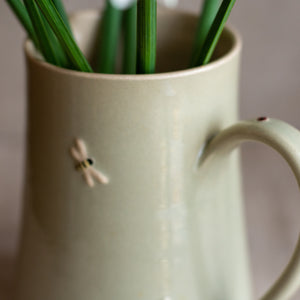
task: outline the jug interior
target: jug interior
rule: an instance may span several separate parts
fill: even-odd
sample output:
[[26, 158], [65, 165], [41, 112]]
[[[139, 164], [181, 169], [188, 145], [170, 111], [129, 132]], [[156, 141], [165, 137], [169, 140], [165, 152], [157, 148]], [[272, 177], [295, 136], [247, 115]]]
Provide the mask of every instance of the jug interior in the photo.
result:
[[[158, 11], [158, 21], [157, 28], [158, 32], [157, 39], [157, 54], [156, 73], [160, 73], [184, 70], [188, 68], [190, 64], [192, 49], [198, 20], [198, 16], [185, 12], [160, 8]], [[96, 59], [99, 54], [98, 48], [100, 35], [101, 12], [94, 10], [88, 10], [84, 12], [74, 13], [71, 17], [71, 22], [75, 38], [79, 46], [95, 70]], [[232, 33], [226, 28], [221, 37], [212, 59], [214, 61], [229, 53], [231, 49], [235, 46], [236, 41]], [[117, 73], [121, 73], [123, 41], [123, 37], [121, 36], [119, 44], [117, 59]], [[34, 51], [32, 43], [26, 47], [31, 47], [30, 52], [37, 57], [41, 57]]]

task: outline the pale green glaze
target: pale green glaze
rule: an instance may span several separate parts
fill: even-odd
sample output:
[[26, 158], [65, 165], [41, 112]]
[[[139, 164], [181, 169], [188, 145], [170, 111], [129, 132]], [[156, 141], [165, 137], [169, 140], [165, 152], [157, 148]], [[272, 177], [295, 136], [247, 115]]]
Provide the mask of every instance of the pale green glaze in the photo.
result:
[[[26, 196], [22, 236], [14, 300], [251, 300], [251, 295], [242, 206], [238, 152], [214, 164], [199, 165], [199, 152], [209, 137], [237, 121], [240, 42], [235, 33], [226, 31], [218, 51], [224, 57], [204, 67], [183, 71], [153, 75], [114, 75], [86, 74], [57, 68], [36, 59], [31, 44], [26, 44], [28, 78], [28, 120]], [[161, 12], [159, 19], [158, 61], [160, 69], [172, 70], [188, 64], [196, 17], [177, 12]], [[110, 178], [110, 184], [89, 188], [74, 167], [74, 161], [68, 152], [76, 137], [80, 137], [86, 142], [90, 156], [96, 159], [96, 167]], [[90, 55], [97, 26], [97, 12], [87, 12], [73, 16], [74, 33], [79, 39], [84, 52]], [[263, 131], [259, 126], [254, 135], [259, 137]], [[169, 34], [171, 29], [180, 33], [177, 37]], [[277, 138], [273, 130], [269, 139]], [[256, 127], [249, 122], [248, 128]], [[289, 289], [284, 282], [282, 287]]]

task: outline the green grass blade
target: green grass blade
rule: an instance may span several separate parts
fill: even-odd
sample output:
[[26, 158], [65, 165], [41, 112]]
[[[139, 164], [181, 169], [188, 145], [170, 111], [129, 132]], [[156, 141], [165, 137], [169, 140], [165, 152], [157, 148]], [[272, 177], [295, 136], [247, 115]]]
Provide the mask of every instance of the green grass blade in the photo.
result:
[[118, 44], [121, 28], [121, 23], [123, 11], [115, 7], [111, 4], [110, 0], [107, 0], [105, 9], [102, 17], [100, 33], [99, 46], [99, 54], [97, 64], [97, 72], [102, 73], [113, 74], [115, 71], [116, 59]]
[[210, 60], [223, 30], [227, 20], [236, 1], [237, 0], [223, 0], [221, 7], [220, 7], [205, 41], [202, 49], [197, 54], [193, 63], [193, 67], [207, 64]]
[[146, 74], [155, 73], [156, 57], [157, 30], [157, 0], [138, 0], [137, 26], [138, 27], [137, 34], [137, 74]]
[[42, 14], [43, 13], [41, 13], [45, 27], [47, 31], [48, 36], [51, 44], [55, 52], [55, 54], [59, 62], [58, 66], [65, 68], [74, 69], [74, 67], [72, 63], [64, 51], [61, 45], [55, 35], [55, 34], [50, 26]]
[[53, 32], [51, 32], [51, 28], [49, 28], [40, 11], [34, 0], [23, 0], [26, 7], [38, 39], [39, 48], [46, 61], [57, 66], [62, 66], [62, 63], [58, 54], [57, 49], [55, 49], [55, 45]]
[[68, 17], [68, 16], [65, 9], [63, 2], [60, 0], [52, 0], [52, 1], [60, 15], [68, 29], [69, 29], [70, 32], [72, 32]]
[[62, 47], [74, 66], [75, 69], [84, 72], [93, 72], [93, 71], [87, 60], [82, 53], [69, 30], [63, 21], [57, 10], [51, 1], [47, 0], [34, 0], [39, 7], [49, 24], [54, 32]]
[[217, 13], [218, 9], [220, 6], [220, 0], [205, 0], [202, 7], [202, 11], [197, 27], [195, 40], [193, 48], [192, 57], [192, 61], [194, 61], [197, 54], [197, 52], [201, 51], [202, 48], [208, 33], [212, 25]]
[[39, 45], [38, 40], [33, 27], [32, 23], [25, 7], [23, 3], [19, 0], [6, 0], [6, 1], [13, 11], [17, 17], [19, 21], [23, 26], [27, 32], [27, 33], [29, 37], [33, 42], [36, 48], [39, 49]]
[[136, 63], [137, 41], [137, 5], [136, 1], [133, 5], [124, 12], [124, 44], [123, 67], [123, 73], [126, 74], [135, 74], [136, 72]]

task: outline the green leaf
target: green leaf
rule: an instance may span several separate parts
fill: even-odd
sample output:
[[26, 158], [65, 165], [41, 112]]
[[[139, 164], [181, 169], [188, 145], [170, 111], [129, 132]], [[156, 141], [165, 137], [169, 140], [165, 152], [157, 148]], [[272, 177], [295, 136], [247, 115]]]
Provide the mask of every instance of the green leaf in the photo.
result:
[[23, 3], [19, 0], [6, 0], [6, 1], [13, 11], [17, 17], [19, 21], [23, 26], [27, 32], [27, 33], [29, 37], [33, 42], [36, 48], [39, 49], [39, 45], [38, 40], [33, 27], [32, 23], [25, 7]]
[[138, 0], [138, 5], [137, 28], [138, 26], [137, 35], [137, 74], [146, 74], [155, 73], [156, 59], [157, 30], [157, 0]]
[[68, 16], [65, 9], [63, 2], [60, 0], [52, 0], [52, 1], [60, 15], [64, 22], [67, 27], [72, 34], [72, 32], [71, 27], [69, 21]]
[[39, 48], [46, 61], [57, 66], [65, 67], [67, 63], [66, 57], [62, 53], [54, 34], [48, 24], [44, 19], [39, 9], [34, 0], [24, 0], [25, 5], [26, 7], [35, 31], [36, 35], [38, 39]]
[[106, 0], [106, 7], [104, 11], [101, 23], [100, 36], [99, 43], [99, 53], [97, 65], [97, 72], [104, 73], [113, 74], [115, 71], [116, 58], [120, 33], [121, 29], [121, 23], [123, 11], [113, 6], [110, 2], [110, 0]]
[[201, 51], [206, 38], [216, 16], [221, 0], [205, 0], [202, 6], [202, 11], [197, 27], [195, 40], [193, 48], [192, 61], [194, 61], [196, 56], [199, 51]]
[[124, 12], [124, 44], [123, 67], [123, 73], [126, 74], [135, 74], [136, 72], [136, 66], [137, 44], [137, 3], [136, 1], [133, 5]]
[[205, 41], [203, 46], [196, 55], [192, 65], [195, 66], [193, 67], [208, 64], [212, 56], [228, 18], [234, 5], [237, 0], [223, 0], [221, 7], [220, 7]]
[[87, 60], [84, 56], [81, 51], [64, 22], [51, 0], [34, 0], [39, 7], [49, 24], [54, 32], [62, 47], [74, 66], [75, 69], [84, 72], [93, 72], [93, 71]]

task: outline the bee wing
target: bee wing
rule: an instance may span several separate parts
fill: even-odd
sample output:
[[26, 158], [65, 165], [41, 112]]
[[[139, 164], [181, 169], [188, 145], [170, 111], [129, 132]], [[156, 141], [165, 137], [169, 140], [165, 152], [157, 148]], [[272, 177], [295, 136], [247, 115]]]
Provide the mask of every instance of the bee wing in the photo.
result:
[[91, 175], [87, 170], [83, 170], [83, 176], [85, 180], [89, 187], [94, 187], [94, 181]]
[[83, 140], [79, 139], [77, 139], [76, 138], [75, 143], [79, 151], [83, 157], [83, 160], [87, 158], [88, 156], [87, 149], [85, 144]]
[[79, 162], [84, 160], [83, 155], [82, 157], [81, 153], [79, 153], [75, 147], [71, 147], [70, 149], [70, 153], [73, 158]]
[[109, 180], [104, 174], [97, 170], [92, 167], [88, 170], [94, 178], [100, 183], [104, 184], [108, 184], [109, 182]]

